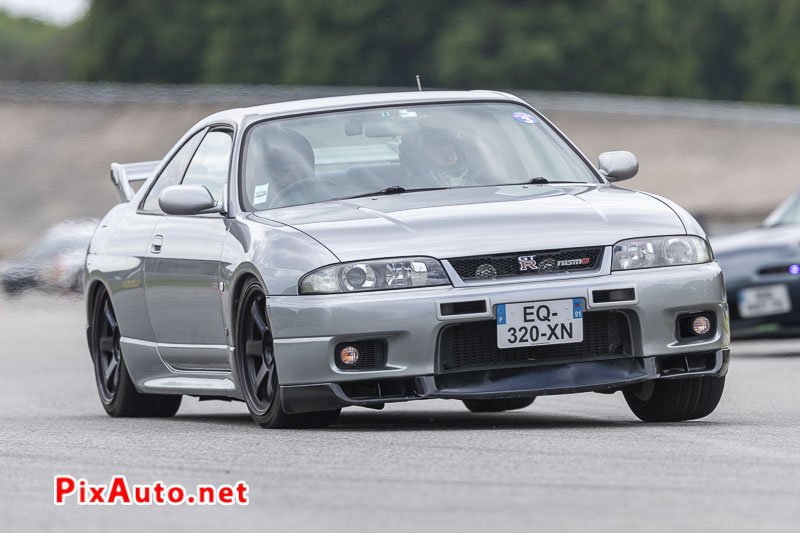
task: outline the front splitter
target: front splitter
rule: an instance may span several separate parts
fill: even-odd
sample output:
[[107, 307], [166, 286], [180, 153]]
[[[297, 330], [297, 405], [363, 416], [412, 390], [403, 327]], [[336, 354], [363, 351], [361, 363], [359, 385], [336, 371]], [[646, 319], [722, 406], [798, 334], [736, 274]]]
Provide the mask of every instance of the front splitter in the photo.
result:
[[283, 410], [289, 413], [296, 413], [331, 410], [351, 406], [378, 407], [386, 403], [430, 399], [482, 399], [520, 397], [588, 392], [608, 392], [641, 382], [657, 379], [677, 379], [704, 376], [723, 376], [727, 371], [730, 355], [729, 348], [714, 351], [714, 364], [708, 368], [697, 370], [687, 367], [685, 372], [670, 371], [668, 375], [660, 371], [659, 359], [673, 356], [633, 357], [599, 361], [570, 362], [543, 366], [488, 370], [342, 383], [325, 383], [302, 385], [281, 386]]

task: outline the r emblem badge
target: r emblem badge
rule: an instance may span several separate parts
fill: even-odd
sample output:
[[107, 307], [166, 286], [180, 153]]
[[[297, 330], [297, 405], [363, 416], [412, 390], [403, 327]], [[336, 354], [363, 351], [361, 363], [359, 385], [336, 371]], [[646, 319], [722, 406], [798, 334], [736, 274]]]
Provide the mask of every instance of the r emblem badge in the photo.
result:
[[528, 269], [533, 270], [538, 270], [537, 263], [534, 256], [520, 256], [518, 258], [520, 271], [527, 271]]

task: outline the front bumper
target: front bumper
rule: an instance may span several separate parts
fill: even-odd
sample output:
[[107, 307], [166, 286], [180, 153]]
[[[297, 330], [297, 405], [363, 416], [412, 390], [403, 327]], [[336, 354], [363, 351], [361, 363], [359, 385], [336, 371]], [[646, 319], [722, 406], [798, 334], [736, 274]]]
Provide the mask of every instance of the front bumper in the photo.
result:
[[[275, 337], [275, 352], [280, 381], [290, 405], [293, 387], [316, 385], [305, 391], [316, 390], [329, 401], [357, 403], [344, 392], [351, 384], [391, 381], [415, 393], [403, 399], [438, 397], [467, 397], [473, 395], [541, 394], [610, 388], [660, 377], [655, 370], [658, 356], [679, 356], [714, 353], [714, 368], [705, 368], [706, 373], [724, 373], [723, 351], [729, 345], [728, 312], [721, 272], [716, 262], [707, 264], [623, 272], [586, 277], [451, 287], [425, 288], [367, 293], [311, 296], [269, 296], [267, 307]], [[620, 311], [628, 318], [630, 339], [625, 355], [610, 361], [577, 361], [553, 360], [534, 368], [490, 369], [489, 380], [478, 377], [471, 385], [443, 385], [449, 380], [441, 370], [437, 350], [440, 332], [448, 325], [493, 320], [495, 305], [503, 303], [552, 300], [584, 297], [587, 311]], [[334, 349], [338, 343], [378, 338], [387, 344], [387, 362], [382, 368], [358, 371], [341, 369], [334, 364]], [[718, 326], [715, 335], [701, 340], [689, 341], [676, 339], [675, 322], [679, 314], [700, 311], [714, 312]], [[591, 297], [591, 290], [634, 287], [636, 296], [634, 301], [596, 304]], [[469, 315], [442, 316], [441, 303], [486, 300], [486, 311]]]
[[281, 387], [283, 409], [289, 413], [296, 413], [326, 410], [350, 406], [381, 407], [386, 403], [426, 399], [480, 399], [521, 397], [588, 392], [608, 392], [653, 379], [673, 379], [703, 376], [721, 376], [726, 374], [729, 363], [730, 353], [728, 349], [712, 352], [675, 356], [651, 357], [565, 363], [536, 367], [489, 370], [440, 375], [420, 376], [413, 378], [286, 386]]

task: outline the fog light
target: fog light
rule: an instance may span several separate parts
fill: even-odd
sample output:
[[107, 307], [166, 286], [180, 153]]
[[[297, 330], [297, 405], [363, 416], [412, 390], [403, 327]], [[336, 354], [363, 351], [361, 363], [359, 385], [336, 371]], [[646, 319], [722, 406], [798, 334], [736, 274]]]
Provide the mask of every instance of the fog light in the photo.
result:
[[353, 365], [357, 363], [359, 359], [359, 351], [353, 346], [345, 346], [340, 352], [339, 357], [343, 364], [348, 365]]
[[695, 334], [699, 336], [708, 333], [711, 327], [711, 324], [708, 318], [704, 316], [698, 316], [693, 320], [692, 325], [692, 329]]
[[800, 274], [800, 264], [794, 264], [789, 267], [789, 273], [792, 275], [796, 275]]

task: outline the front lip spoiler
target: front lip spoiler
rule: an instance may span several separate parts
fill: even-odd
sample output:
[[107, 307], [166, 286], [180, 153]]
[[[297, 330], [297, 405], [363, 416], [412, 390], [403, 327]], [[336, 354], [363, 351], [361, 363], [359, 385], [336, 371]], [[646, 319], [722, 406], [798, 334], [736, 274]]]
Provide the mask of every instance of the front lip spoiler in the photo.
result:
[[665, 371], [659, 361], [677, 356], [671, 355], [556, 364], [548, 366], [469, 372], [454, 374], [428, 375], [382, 381], [391, 384], [391, 393], [385, 395], [381, 393], [380, 381], [362, 382], [375, 387], [376, 394], [361, 396], [350, 396], [344, 390], [351, 383], [327, 383], [281, 386], [283, 410], [288, 413], [297, 413], [330, 410], [349, 406], [380, 407], [385, 403], [427, 399], [485, 399], [507, 397], [519, 397], [587, 392], [613, 391], [629, 385], [656, 379], [678, 379], [701, 376], [724, 376], [727, 372], [731, 350], [725, 348], [708, 353], [714, 356], [713, 368], [694, 371], [687, 365], [685, 372]]

